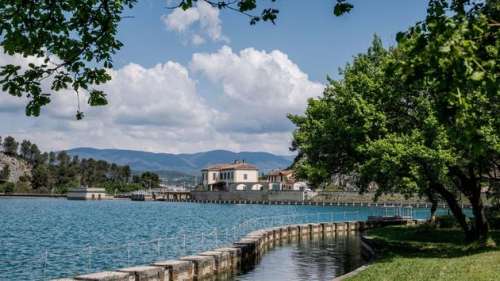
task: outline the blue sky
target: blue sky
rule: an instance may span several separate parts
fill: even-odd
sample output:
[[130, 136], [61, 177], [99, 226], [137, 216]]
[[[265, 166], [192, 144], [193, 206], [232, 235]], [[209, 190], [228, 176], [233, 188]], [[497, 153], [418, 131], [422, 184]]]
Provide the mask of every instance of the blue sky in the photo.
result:
[[[250, 47], [260, 50], [270, 51], [276, 49], [283, 51], [311, 77], [311, 79], [325, 82], [326, 75], [334, 76], [338, 75], [338, 68], [349, 62], [352, 56], [367, 49], [374, 34], [378, 34], [386, 45], [394, 44], [394, 39], [398, 31], [404, 30], [425, 16], [427, 1], [417, 0], [374, 0], [352, 1], [356, 8], [349, 14], [342, 17], [335, 17], [332, 13], [334, 0], [314, 0], [310, 1], [288, 0], [278, 0], [274, 6], [280, 10], [278, 24], [262, 23], [253, 26], [249, 25], [246, 17], [231, 11], [222, 11], [220, 15], [223, 33], [231, 39], [229, 45], [234, 51]], [[189, 44], [183, 44], [182, 36], [165, 28], [159, 17], [170, 12], [163, 1], [145, 0], [140, 2], [134, 9], [125, 14], [135, 17], [122, 21], [119, 37], [125, 44], [115, 60], [119, 66], [133, 61], [147, 67], [162, 61], [173, 60], [186, 65], [194, 52], [212, 52], [223, 46], [223, 42], [209, 42], [200, 46]], [[268, 1], [260, 1], [269, 6]]]
[[[120, 25], [119, 37], [125, 45], [115, 57], [115, 68], [111, 73], [114, 79], [102, 88], [108, 95], [111, 104], [103, 108], [84, 108], [87, 117], [82, 121], [74, 121], [77, 100], [73, 93], [59, 93], [53, 96], [52, 101], [39, 118], [23, 117], [25, 101], [0, 93], [0, 128], [0, 134], [30, 139], [40, 144], [42, 148], [56, 150], [81, 146], [131, 149], [177, 153], [219, 149], [228, 149], [236, 151], [265, 151], [287, 155], [293, 126], [286, 118], [287, 113], [300, 114], [305, 108], [308, 98], [320, 96], [328, 75], [338, 79], [338, 69], [351, 60], [354, 55], [367, 49], [375, 33], [381, 37], [386, 46], [394, 44], [395, 35], [425, 17], [427, 1], [407, 0], [376, 0], [352, 1], [355, 7], [351, 13], [339, 18], [332, 15], [333, 0], [288, 1], [278, 0], [275, 5], [280, 11], [277, 25], [263, 22], [251, 27], [246, 17], [231, 11], [220, 11], [200, 3], [186, 12], [167, 9], [166, 1], [142, 0], [131, 10], [126, 11], [126, 17]], [[0, 54], [0, 65], [13, 62], [25, 64], [27, 59]], [[271, 1], [260, 1], [266, 6]]]

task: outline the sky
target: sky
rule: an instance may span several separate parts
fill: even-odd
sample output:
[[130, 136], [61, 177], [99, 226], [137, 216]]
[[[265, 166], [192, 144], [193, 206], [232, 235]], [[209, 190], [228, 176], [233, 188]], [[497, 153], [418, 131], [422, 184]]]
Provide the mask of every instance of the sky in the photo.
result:
[[[26, 117], [23, 112], [27, 99], [10, 96], [0, 91], [0, 136], [11, 135], [19, 139], [28, 139], [38, 144], [44, 150], [60, 150], [77, 147], [113, 148], [141, 150], [153, 152], [187, 153], [219, 149], [238, 151], [262, 151], [280, 154], [291, 154], [289, 147], [294, 127], [285, 115], [304, 113], [308, 99], [320, 96], [325, 86], [327, 75], [340, 80], [338, 71], [357, 54], [366, 50], [375, 34], [379, 35], [386, 46], [394, 45], [396, 34], [425, 17], [427, 0], [353, 0], [355, 7], [351, 13], [341, 17], [332, 16], [334, 0], [320, 0], [304, 1], [294, 0], [260, 1], [261, 7], [277, 7], [280, 11], [276, 24], [264, 23], [249, 25], [248, 18], [232, 11], [216, 9], [201, 1], [188, 11], [167, 8], [176, 1], [141, 0], [133, 9], [127, 10], [119, 28], [118, 37], [125, 45], [114, 57], [114, 68], [111, 72], [112, 81], [101, 87], [108, 95], [109, 106], [88, 108], [84, 99], [79, 98], [86, 116], [83, 120], [75, 121], [78, 99], [73, 92], [60, 92], [52, 94], [52, 102], [43, 109], [40, 117]], [[0, 65], [11, 63], [23, 65], [37, 60], [30, 58], [12, 57], [0, 52]]]

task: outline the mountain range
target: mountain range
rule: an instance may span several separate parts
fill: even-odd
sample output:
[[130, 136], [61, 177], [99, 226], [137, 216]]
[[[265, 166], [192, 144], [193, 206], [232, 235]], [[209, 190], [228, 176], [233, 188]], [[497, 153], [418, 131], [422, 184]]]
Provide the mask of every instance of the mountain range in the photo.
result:
[[103, 160], [121, 165], [129, 165], [132, 170], [141, 171], [176, 171], [192, 175], [199, 175], [201, 169], [213, 164], [230, 163], [236, 160], [244, 160], [249, 163], [256, 165], [261, 172], [267, 172], [273, 169], [283, 169], [288, 167], [292, 162], [294, 156], [287, 156], [277, 155], [265, 152], [235, 152], [224, 150], [213, 150], [204, 152], [176, 154], [164, 153], [157, 153], [141, 151], [116, 149], [100, 149], [83, 147], [66, 150], [69, 155], [77, 155], [81, 158], [92, 158], [98, 160]]

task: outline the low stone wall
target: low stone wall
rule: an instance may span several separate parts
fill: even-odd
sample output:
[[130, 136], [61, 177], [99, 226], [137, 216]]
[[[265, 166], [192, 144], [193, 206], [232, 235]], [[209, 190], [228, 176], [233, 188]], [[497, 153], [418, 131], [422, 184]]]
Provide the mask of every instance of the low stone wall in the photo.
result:
[[[256, 265], [264, 254], [276, 246], [299, 240], [327, 237], [338, 234], [354, 233], [391, 224], [413, 224], [417, 221], [409, 220], [390, 222], [362, 222], [356, 221], [315, 223], [293, 225], [289, 225], [264, 229], [251, 232], [229, 247], [220, 248], [173, 260], [160, 261], [154, 262], [150, 265], [138, 266], [133, 267], [82, 275], [71, 278], [56, 279], [51, 281], [73, 281], [78, 280], [89, 281], [195, 281], [212, 280], [217, 277], [219, 281]], [[374, 253], [366, 253], [369, 255]]]
[[53, 194], [35, 193], [0, 193], [0, 197], [33, 197], [60, 198], [66, 198], [66, 194]]
[[301, 191], [258, 191], [247, 190], [243, 191], [191, 191], [191, 199], [196, 201], [227, 202], [268, 202], [272, 201], [289, 202], [300, 202], [304, 201], [304, 193]]
[[[386, 202], [359, 202], [355, 201], [351, 202], [336, 202], [308, 201], [286, 200], [254, 200], [248, 199], [253, 197], [245, 197], [246, 199], [228, 199], [224, 195], [220, 197], [215, 194], [196, 198], [210, 198], [208, 199], [195, 199], [173, 200], [163, 200], [161, 201], [176, 202], [203, 203], [220, 204], [250, 204], [273, 205], [296, 205], [319, 206], [327, 206], [350, 207], [404, 207], [425, 208], [430, 208], [432, 204], [426, 203], [408, 203], [394, 202], [390, 203]], [[447, 208], [446, 204], [440, 204], [438, 208]], [[463, 208], [471, 208], [467, 205], [463, 205]], [[212, 193], [210, 192], [199, 192], [202, 193]], [[218, 198], [225, 198], [227, 199], [216, 199]]]

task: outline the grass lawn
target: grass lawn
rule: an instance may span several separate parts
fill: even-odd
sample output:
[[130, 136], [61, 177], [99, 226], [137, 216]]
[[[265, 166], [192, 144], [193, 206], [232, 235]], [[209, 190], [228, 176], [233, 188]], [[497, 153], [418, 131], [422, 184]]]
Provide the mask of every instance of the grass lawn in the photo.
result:
[[[379, 258], [367, 269], [359, 274], [348, 279], [348, 281], [394, 280], [409, 281], [447, 280], [452, 281], [500, 281], [500, 247], [489, 249], [478, 249], [472, 245], [465, 245], [463, 233], [459, 230], [447, 229], [433, 229], [423, 226], [406, 227], [398, 226], [370, 230], [367, 235], [375, 239], [374, 240]], [[492, 232], [492, 238], [500, 246], [500, 232]]]

